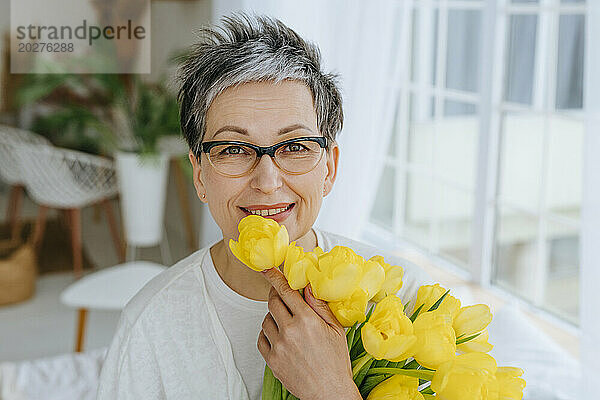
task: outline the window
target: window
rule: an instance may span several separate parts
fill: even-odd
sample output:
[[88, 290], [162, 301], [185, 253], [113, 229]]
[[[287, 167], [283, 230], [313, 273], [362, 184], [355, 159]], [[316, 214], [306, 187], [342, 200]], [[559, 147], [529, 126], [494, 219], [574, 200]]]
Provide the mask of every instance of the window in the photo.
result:
[[397, 3], [407, 16], [409, 53], [397, 84], [397, 106], [394, 132], [370, 220], [372, 229], [411, 241], [426, 251], [452, 263], [483, 283], [496, 285], [574, 324], [578, 324], [578, 255], [582, 174], [584, 41], [586, 6], [585, 1], [569, 0], [423, 0]]

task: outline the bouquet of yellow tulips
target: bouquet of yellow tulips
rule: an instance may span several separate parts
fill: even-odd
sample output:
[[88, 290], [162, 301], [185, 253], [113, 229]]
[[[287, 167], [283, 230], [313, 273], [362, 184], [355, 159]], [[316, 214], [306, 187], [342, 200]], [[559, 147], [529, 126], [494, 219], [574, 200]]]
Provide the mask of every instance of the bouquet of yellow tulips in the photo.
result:
[[[294, 242], [290, 243], [286, 228], [269, 219], [251, 215], [241, 221], [238, 228], [240, 233], [238, 241], [230, 241], [229, 246], [235, 256], [250, 268], [259, 271], [283, 265], [283, 272], [292, 290], [302, 290], [310, 283], [314, 297], [326, 301], [339, 322], [347, 328], [346, 337], [352, 365], [353, 378], [362, 396], [368, 400], [387, 399], [416, 400], [432, 399], [453, 400], [515, 400], [522, 399], [525, 382], [521, 377], [525, 371], [512, 367], [498, 367], [494, 358], [487, 354], [492, 349], [486, 328], [493, 318], [488, 306], [483, 304], [461, 307], [461, 302], [438, 284], [419, 287], [411, 312], [407, 315], [408, 307], [396, 295], [403, 283], [403, 267], [387, 264], [380, 255], [366, 260], [347, 247], [337, 246], [327, 253], [317, 247], [313, 252], [306, 252]], [[266, 366], [263, 385], [263, 400], [297, 399], [286, 390]]]

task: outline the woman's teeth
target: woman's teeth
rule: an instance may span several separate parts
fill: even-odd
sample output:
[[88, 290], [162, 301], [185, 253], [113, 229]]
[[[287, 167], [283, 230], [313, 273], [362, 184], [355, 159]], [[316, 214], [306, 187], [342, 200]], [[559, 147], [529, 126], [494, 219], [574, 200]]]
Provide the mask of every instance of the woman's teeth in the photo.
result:
[[268, 209], [256, 210], [246, 210], [249, 212], [254, 215], [265, 216], [267, 216], [274, 215], [287, 210], [291, 205], [290, 206], [281, 208]]

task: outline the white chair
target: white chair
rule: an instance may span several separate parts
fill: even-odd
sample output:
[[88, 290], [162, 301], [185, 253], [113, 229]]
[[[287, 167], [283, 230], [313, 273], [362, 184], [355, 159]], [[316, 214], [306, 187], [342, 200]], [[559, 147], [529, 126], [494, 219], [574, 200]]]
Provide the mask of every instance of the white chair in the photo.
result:
[[17, 161], [14, 155], [14, 143], [26, 143], [50, 146], [53, 145], [45, 138], [32, 132], [5, 125], [0, 125], [0, 178], [8, 184], [11, 188], [7, 210], [6, 219], [9, 223], [11, 234], [11, 238], [14, 239], [20, 229], [20, 220], [19, 218], [24, 186], [22, 175]]
[[86, 321], [87, 309], [106, 310], [122, 310], [132, 297], [148, 282], [154, 277], [166, 269], [166, 267], [155, 263], [144, 261], [135, 261], [103, 269], [97, 272], [87, 275], [69, 286], [61, 294], [61, 302], [70, 307], [78, 309], [77, 336], [75, 351], [82, 352]]
[[38, 247], [43, 236], [47, 209], [54, 208], [66, 211], [71, 229], [71, 235], [75, 277], [81, 276], [82, 270], [81, 235], [81, 216], [80, 209], [93, 204], [102, 204], [107, 215], [110, 230], [119, 260], [124, 261], [124, 252], [120, 237], [109, 200], [117, 195], [116, 174], [111, 160], [77, 151], [53, 147], [22, 143], [14, 143], [13, 147], [15, 156], [25, 185], [30, 196], [40, 207], [33, 238], [34, 245]]

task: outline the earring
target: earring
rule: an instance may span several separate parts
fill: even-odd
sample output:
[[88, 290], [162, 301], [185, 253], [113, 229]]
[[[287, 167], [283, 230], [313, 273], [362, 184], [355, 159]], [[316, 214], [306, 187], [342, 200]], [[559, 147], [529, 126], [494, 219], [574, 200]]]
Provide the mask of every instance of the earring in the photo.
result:
[[202, 197], [203, 200], [206, 199], [206, 194], [203, 194]]

